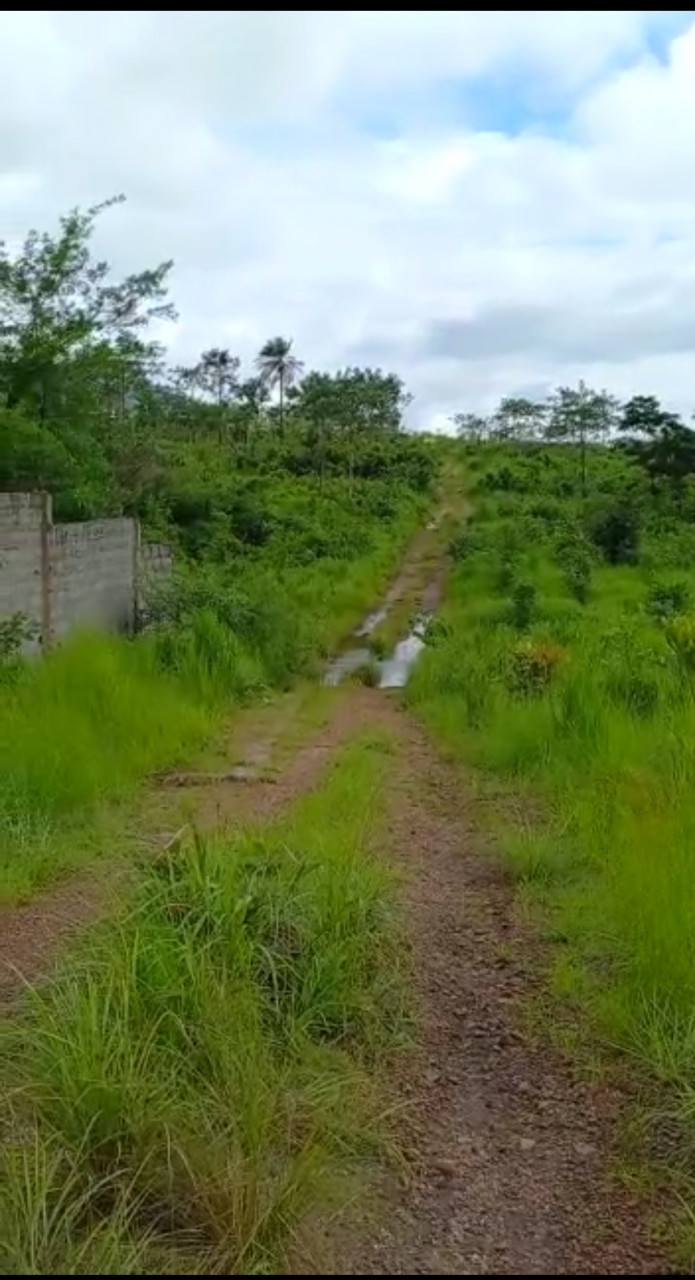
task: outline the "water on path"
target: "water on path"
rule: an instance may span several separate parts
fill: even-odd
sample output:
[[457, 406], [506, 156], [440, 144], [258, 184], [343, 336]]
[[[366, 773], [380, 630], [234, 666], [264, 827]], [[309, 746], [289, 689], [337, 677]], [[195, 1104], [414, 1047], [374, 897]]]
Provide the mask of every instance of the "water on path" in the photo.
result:
[[[357, 647], [345, 651], [332, 660], [327, 669], [323, 681], [324, 685], [335, 687], [346, 677], [367, 666], [376, 668], [379, 674], [378, 687], [382, 689], [404, 688], [407, 682], [411, 671], [425, 645], [425, 633], [432, 614], [423, 613], [418, 616], [412, 629], [406, 638], [398, 642], [391, 656], [379, 661], [367, 647]], [[361, 636], [369, 633], [377, 623], [368, 628], [369, 621], [378, 615], [372, 614], [354, 635]]]

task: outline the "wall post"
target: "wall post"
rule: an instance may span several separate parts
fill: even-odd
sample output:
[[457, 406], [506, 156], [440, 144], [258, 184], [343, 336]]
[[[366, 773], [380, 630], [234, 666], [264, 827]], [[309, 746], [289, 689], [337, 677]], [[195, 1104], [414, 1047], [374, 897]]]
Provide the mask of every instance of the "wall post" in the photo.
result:
[[40, 541], [41, 549], [41, 635], [40, 640], [41, 648], [44, 653], [50, 650], [53, 640], [52, 597], [52, 579], [51, 534], [53, 526], [52, 515], [52, 495], [47, 492], [41, 492], [41, 503]]

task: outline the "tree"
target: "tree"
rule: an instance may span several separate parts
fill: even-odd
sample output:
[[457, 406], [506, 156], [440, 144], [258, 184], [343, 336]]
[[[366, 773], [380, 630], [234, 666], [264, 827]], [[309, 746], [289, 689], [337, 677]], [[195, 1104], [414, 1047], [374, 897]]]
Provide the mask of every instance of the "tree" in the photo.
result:
[[304, 363], [292, 354], [292, 340], [277, 337], [266, 342], [259, 354], [256, 363], [264, 383], [271, 388], [277, 386], [279, 391], [280, 433], [284, 433], [285, 392], [299, 379]]
[[109, 263], [92, 259], [90, 244], [97, 217], [107, 208], [124, 200], [121, 196], [82, 212], [76, 209], [62, 219], [58, 235], [30, 231], [18, 256], [11, 257], [5, 244], [0, 241], [0, 386], [9, 409], [20, 405], [36, 413], [43, 423], [57, 412], [75, 360], [91, 355], [95, 350], [118, 352], [119, 346], [126, 360], [131, 361], [136, 337], [152, 318], [173, 318], [176, 312], [166, 298], [171, 261], [161, 263], [158, 267], [128, 276], [121, 283], [111, 284]]
[[509, 396], [502, 399], [494, 417], [496, 433], [500, 439], [530, 440], [543, 435], [548, 413], [547, 405], [522, 397]]
[[239, 358], [231, 355], [228, 350], [215, 348], [203, 352], [197, 368], [197, 381], [203, 392], [212, 397], [219, 407], [230, 403], [238, 390], [238, 378], [241, 362]]
[[238, 400], [244, 423], [246, 444], [249, 444], [251, 425], [258, 422], [268, 398], [268, 387], [262, 377], [251, 377], [240, 384], [238, 391]]
[[639, 438], [654, 438], [664, 427], [682, 424], [678, 416], [663, 409], [657, 397], [652, 395], [639, 395], [633, 397], [624, 404], [618, 429], [624, 434]]
[[296, 401], [298, 414], [310, 424], [313, 441], [318, 445], [323, 465], [326, 437], [330, 433], [347, 452], [351, 479], [354, 473], [358, 451], [368, 440], [387, 439], [403, 431], [403, 414], [410, 400], [400, 379], [396, 374], [386, 374], [379, 369], [349, 367], [335, 374], [311, 373], [304, 379]]
[[619, 405], [616, 399], [605, 391], [596, 391], [589, 388], [581, 380], [577, 388], [559, 387], [551, 399], [548, 425], [546, 431], [547, 438], [578, 444], [580, 452], [580, 468], [582, 496], [586, 498], [586, 468], [587, 446], [590, 442], [605, 441], [619, 423]]
[[458, 437], [475, 445], [488, 436], [490, 431], [490, 421], [485, 417], [468, 412], [460, 412], [453, 415], [451, 420], [456, 430]]
[[196, 382], [204, 394], [212, 398], [218, 410], [218, 440], [222, 443], [226, 418], [225, 411], [237, 394], [239, 386], [238, 378], [241, 362], [239, 358], [230, 354], [227, 349], [211, 348], [203, 353], [196, 369]]
[[635, 396], [624, 405], [620, 427], [621, 432], [627, 437], [624, 447], [629, 454], [644, 467], [653, 482], [659, 479], [667, 480], [678, 493], [681, 489], [684, 479], [695, 471], [695, 431], [683, 423], [679, 416], [663, 409], [655, 396]]
[[311, 371], [303, 381], [298, 404], [298, 411], [308, 426], [306, 442], [309, 447], [316, 448], [319, 459], [319, 472], [322, 484], [325, 476], [326, 440], [329, 431], [337, 426], [340, 420], [340, 393], [336, 378], [328, 374]]

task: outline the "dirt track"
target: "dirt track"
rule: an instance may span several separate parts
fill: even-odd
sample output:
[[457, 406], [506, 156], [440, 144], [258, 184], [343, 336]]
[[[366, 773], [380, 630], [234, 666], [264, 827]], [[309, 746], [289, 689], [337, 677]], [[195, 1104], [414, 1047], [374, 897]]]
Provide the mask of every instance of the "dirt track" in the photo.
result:
[[[269, 818], [317, 783], [340, 743], [370, 725], [389, 728], [397, 745], [398, 765], [389, 800], [392, 817], [387, 855], [405, 870], [404, 903], [413, 952], [422, 1048], [396, 1065], [391, 1087], [404, 1116], [402, 1134], [411, 1173], [405, 1185], [388, 1171], [381, 1176], [381, 1209], [367, 1231], [348, 1221], [333, 1223], [306, 1268], [338, 1274], [664, 1274], [668, 1267], [648, 1241], [647, 1206], [635, 1202], [607, 1178], [623, 1103], [618, 1093], [576, 1081], [563, 1059], [528, 1042], [520, 1032], [520, 1008], [535, 988], [534, 943], [517, 925], [511, 891], [476, 823], [475, 803], [460, 776], [445, 762], [391, 695], [357, 688], [336, 691], [324, 725], [298, 748], [273, 781], [214, 779], [184, 789], [201, 825], [213, 827]], [[12, 1002], [26, 981], [46, 975], [67, 938], [104, 909], [103, 870], [71, 880], [28, 906], [3, 913], [0, 943], [0, 995]], [[272, 760], [292, 718], [287, 699], [246, 744], [249, 760]], [[172, 787], [153, 792], [151, 809], [161, 824], [172, 817]]]

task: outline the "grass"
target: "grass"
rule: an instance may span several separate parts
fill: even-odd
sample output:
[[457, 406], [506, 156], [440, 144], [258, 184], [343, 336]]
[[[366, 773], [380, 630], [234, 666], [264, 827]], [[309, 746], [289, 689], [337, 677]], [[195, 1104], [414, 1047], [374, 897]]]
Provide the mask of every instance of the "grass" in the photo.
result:
[[182, 616], [164, 617], [153, 636], [133, 643], [97, 634], [75, 635], [42, 663], [0, 665], [0, 903], [23, 901], [47, 882], [122, 844], [112, 812], [114, 803], [130, 801], [139, 783], [149, 774], [185, 763], [219, 732], [222, 720], [232, 709], [263, 700], [274, 689], [288, 687], [360, 619], [383, 588], [412, 529], [419, 507], [414, 503], [382, 529], [372, 552], [351, 562], [324, 560], [304, 569], [291, 568], [281, 575], [284, 596], [277, 602], [270, 591], [280, 580], [270, 575], [266, 600], [258, 580], [248, 598], [219, 590], [200, 573], [181, 602]]
[[[525, 499], [509, 492], [502, 499], [482, 498], [473, 525], [463, 537], [461, 556], [433, 642], [416, 668], [406, 696], [451, 755], [497, 779], [518, 798], [501, 829], [501, 846], [526, 902], [542, 921], [556, 955], [550, 985], [555, 1000], [583, 1011], [585, 1034], [667, 1087], [669, 1111], [678, 1115], [681, 1143], [678, 1160], [695, 1182], [695, 797], [695, 686], [689, 665], [690, 619], [681, 626], [680, 652], [666, 626], [650, 614], [659, 549], [658, 535], [651, 535], [648, 564], [611, 567], [594, 558], [587, 603], [574, 600], [554, 551], [553, 532], [524, 534]], [[519, 580], [536, 588], [529, 619], [517, 615]], [[517, 544], [509, 576], [503, 523], [512, 514]], [[674, 566], [695, 597], [695, 575], [688, 562]]]
[[382, 820], [383, 782], [391, 760], [389, 740], [371, 737], [347, 745], [323, 788], [299, 802], [289, 818], [268, 829], [250, 829], [233, 841], [197, 839], [162, 862], [143, 866], [137, 900], [124, 918], [107, 926], [82, 952], [71, 957], [54, 985], [33, 996], [6, 1043], [5, 1217], [2, 1226], [6, 1274], [264, 1274], [283, 1264], [304, 1212], [327, 1204], [384, 1141], [373, 1065], [401, 1041], [406, 1029], [401, 941], [388, 869], [373, 857], [372, 845]]
[[13, 687], [3, 689], [0, 698], [0, 897], [6, 901], [19, 899], [56, 874], [94, 855], [105, 801], [127, 797], [144, 774], [181, 760], [209, 734], [214, 722], [211, 710], [183, 685], [158, 671], [152, 646], [94, 635], [76, 636], [46, 661], [25, 666]]

